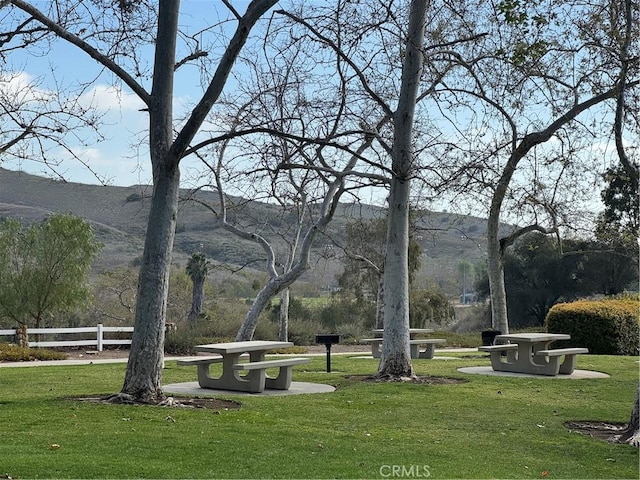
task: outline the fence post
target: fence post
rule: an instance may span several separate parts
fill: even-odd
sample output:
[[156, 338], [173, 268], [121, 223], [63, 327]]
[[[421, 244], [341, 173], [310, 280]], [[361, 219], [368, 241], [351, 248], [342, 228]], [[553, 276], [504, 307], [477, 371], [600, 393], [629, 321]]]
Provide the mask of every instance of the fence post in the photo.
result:
[[103, 349], [103, 324], [99, 323], [98, 325], [97, 323], [97, 349], [100, 353]]

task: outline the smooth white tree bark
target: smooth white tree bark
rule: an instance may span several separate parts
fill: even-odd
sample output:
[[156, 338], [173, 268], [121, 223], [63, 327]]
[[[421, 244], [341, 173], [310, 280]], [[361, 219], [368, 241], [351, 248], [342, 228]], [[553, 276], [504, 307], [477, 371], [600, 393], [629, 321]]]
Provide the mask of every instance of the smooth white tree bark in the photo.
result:
[[425, 0], [411, 0], [407, 36], [404, 54], [400, 91], [397, 107], [393, 117], [394, 137], [392, 148], [392, 170], [391, 189], [388, 204], [388, 225], [384, 274], [384, 289], [383, 294], [384, 323], [383, 348], [377, 376], [399, 378], [414, 376], [410, 355], [409, 334], [409, 268], [408, 264], [410, 195], [411, 191], [411, 179], [414, 162], [414, 154], [412, 142], [415, 108], [423, 67], [423, 47], [425, 28], [425, 16], [429, 2]]

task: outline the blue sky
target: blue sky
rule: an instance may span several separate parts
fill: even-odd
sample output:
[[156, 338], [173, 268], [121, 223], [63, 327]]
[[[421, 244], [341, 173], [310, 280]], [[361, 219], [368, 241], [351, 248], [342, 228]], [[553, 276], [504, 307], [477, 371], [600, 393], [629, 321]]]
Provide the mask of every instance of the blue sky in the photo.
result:
[[[97, 176], [75, 160], [70, 159], [67, 153], [60, 151], [54, 152], [54, 157], [62, 162], [57, 170], [68, 181], [97, 184], [101, 182], [122, 186], [151, 183], [150, 164], [143, 134], [147, 131], [148, 115], [140, 110], [144, 107], [141, 101], [129, 91], [114, 86], [111, 73], [103, 73], [80, 96], [83, 106], [96, 105], [104, 115], [100, 132], [106, 139], [96, 143], [71, 145], [75, 153], [88, 163]], [[20, 72], [20, 82], [43, 82], [38, 88], [53, 88], [53, 84], [74, 85], [94, 79], [100, 72], [99, 65], [78, 49], [62, 41], [57, 41], [49, 55], [36, 58], [23, 58], [13, 62], [15, 72]], [[197, 32], [203, 25], [214, 23], [227, 11], [219, 0], [182, 0], [182, 25], [191, 33]], [[196, 67], [185, 66], [176, 80], [174, 109], [176, 116], [187, 110], [186, 106], [195, 102], [200, 98], [201, 90], [199, 86], [200, 74]], [[35, 162], [25, 162], [20, 165], [5, 161], [1, 166], [11, 169], [21, 169], [30, 173], [52, 175], [42, 164]], [[190, 170], [197, 169], [194, 160], [186, 159], [182, 162], [183, 178], [188, 178]], [[616, 149], [612, 143], [607, 145], [594, 144], [594, 149], [601, 150], [604, 158]], [[247, 1], [234, 1], [233, 5], [240, 10], [246, 9]], [[233, 87], [232, 79], [226, 90]]]
[[[88, 163], [98, 176], [76, 161], [68, 159], [69, 155], [59, 149], [52, 150], [52, 157], [62, 163], [55, 169], [68, 181], [97, 184], [102, 182], [121, 186], [150, 183], [150, 163], [144, 143], [144, 136], [148, 123], [148, 113], [140, 111], [145, 105], [126, 88], [114, 86], [113, 75], [107, 72], [99, 76], [101, 67], [78, 48], [60, 40], [55, 42], [50, 52], [46, 56], [13, 58], [15, 82], [35, 84], [35, 91], [45, 91], [49, 88], [53, 89], [56, 84], [76, 87], [83, 82], [96, 79], [79, 97], [83, 106], [93, 105], [103, 114], [100, 132], [104, 140], [86, 145], [71, 141], [70, 145], [75, 153]], [[227, 11], [220, 2], [208, 0], [182, 0], [182, 23], [189, 32], [197, 32], [204, 23], [216, 21], [219, 13], [224, 15]], [[176, 117], [186, 110], [186, 105], [194, 103], [200, 98], [199, 73], [195, 67], [185, 66], [175, 85], [174, 113]], [[42, 163], [26, 161], [20, 164], [6, 160], [1, 164], [5, 168], [43, 175], [53, 175]], [[239, 9], [246, 8], [247, 1], [234, 2], [234, 6]], [[182, 169], [189, 169], [188, 160]]]

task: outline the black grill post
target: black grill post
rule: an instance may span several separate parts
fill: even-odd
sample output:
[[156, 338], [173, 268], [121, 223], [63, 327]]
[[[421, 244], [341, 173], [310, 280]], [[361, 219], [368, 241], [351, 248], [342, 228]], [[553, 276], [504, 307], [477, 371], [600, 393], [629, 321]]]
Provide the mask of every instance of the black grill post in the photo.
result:
[[327, 373], [331, 372], [331, 348], [332, 344], [336, 344], [340, 342], [340, 334], [316, 334], [316, 343], [320, 344], [324, 344], [326, 348], [326, 369]]

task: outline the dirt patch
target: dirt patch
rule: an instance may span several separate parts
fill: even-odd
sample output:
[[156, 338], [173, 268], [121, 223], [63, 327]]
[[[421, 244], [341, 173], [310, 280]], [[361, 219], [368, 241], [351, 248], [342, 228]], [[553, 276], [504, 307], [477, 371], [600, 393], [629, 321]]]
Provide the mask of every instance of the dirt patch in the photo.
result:
[[590, 421], [570, 421], [564, 423], [570, 432], [574, 432], [590, 436], [597, 439], [606, 441], [610, 443], [618, 443], [622, 434], [626, 431], [627, 424], [614, 422]]
[[369, 375], [350, 375], [343, 377], [347, 379], [375, 383], [408, 383], [417, 384], [440, 385], [452, 385], [466, 383], [468, 380], [459, 378], [449, 377], [425, 376], [408, 377], [399, 379], [397, 378], [380, 378]]
[[115, 403], [166, 407], [169, 408], [192, 408], [207, 409], [214, 410], [216, 414], [226, 410], [238, 409], [241, 408], [241, 404], [235, 401], [213, 398], [207, 398], [197, 397], [187, 398], [169, 397], [164, 401], [158, 404], [147, 404], [122, 401], [114, 401], [114, 396], [108, 396], [104, 397], [70, 397], [69, 400], [107, 404], [113, 404]]

